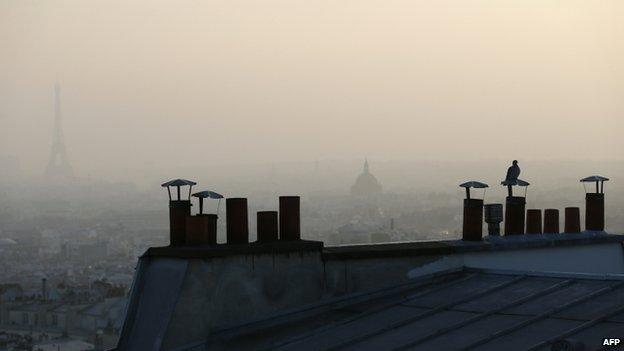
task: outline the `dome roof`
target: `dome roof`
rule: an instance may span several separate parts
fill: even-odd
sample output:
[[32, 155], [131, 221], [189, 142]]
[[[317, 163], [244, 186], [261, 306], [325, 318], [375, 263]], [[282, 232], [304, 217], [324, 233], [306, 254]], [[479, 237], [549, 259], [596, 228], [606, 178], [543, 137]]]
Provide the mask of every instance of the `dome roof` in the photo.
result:
[[351, 195], [363, 195], [376, 194], [381, 193], [382, 187], [374, 175], [370, 173], [368, 163], [369, 162], [365, 161], [362, 173], [358, 176], [354, 184], [351, 188]]

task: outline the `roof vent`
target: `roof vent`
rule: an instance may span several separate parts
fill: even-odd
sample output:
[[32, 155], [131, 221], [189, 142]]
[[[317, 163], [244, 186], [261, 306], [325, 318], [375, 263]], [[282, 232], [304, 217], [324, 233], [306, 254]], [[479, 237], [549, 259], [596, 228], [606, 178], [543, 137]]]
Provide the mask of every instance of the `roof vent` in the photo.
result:
[[494, 203], [492, 204], [488, 204], [484, 205], [485, 222], [488, 223], [488, 234], [491, 236], [500, 236], [500, 224], [503, 220], [503, 205], [498, 203]]

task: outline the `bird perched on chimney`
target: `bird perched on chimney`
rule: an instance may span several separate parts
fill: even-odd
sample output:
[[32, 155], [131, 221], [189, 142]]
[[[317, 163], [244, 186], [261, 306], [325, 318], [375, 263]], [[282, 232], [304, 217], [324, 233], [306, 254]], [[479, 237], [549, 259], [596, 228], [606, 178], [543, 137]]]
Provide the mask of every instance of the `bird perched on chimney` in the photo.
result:
[[517, 160], [513, 160], [512, 165], [512, 166], [508, 168], [505, 181], [517, 181], [521, 171]]
[[505, 181], [508, 187], [508, 191], [510, 198], [512, 195], [512, 185], [516, 184], [521, 171], [520, 167], [518, 166], [518, 162], [517, 160], [513, 160], [512, 164], [513, 165], [508, 168], [506, 176]]

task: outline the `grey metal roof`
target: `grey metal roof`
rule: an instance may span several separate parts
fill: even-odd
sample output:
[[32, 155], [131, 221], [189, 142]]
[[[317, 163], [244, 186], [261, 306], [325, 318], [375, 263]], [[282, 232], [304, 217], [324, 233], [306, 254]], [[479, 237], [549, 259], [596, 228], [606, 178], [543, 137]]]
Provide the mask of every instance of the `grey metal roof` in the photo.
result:
[[584, 344], [585, 350], [601, 349], [604, 338], [624, 336], [624, 275], [602, 275], [500, 271], [464, 269], [457, 271], [449, 271], [423, 277], [407, 283], [371, 292], [354, 294], [309, 306], [213, 333], [205, 343], [188, 347], [193, 350], [217, 349], [222, 350], [491, 350], [550, 350], [553, 343], [560, 340]]

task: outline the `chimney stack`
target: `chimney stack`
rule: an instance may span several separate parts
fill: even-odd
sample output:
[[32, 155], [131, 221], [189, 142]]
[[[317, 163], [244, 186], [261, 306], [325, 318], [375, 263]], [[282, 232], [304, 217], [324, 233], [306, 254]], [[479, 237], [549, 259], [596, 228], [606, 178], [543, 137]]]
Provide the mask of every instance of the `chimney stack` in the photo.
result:
[[249, 239], [248, 226], [248, 217], [247, 198], [228, 198], [226, 201], [226, 210], [227, 244], [247, 244]]
[[542, 234], [542, 214], [540, 209], [528, 209], [526, 216], [527, 221], [526, 224], [526, 234]]
[[604, 231], [605, 224], [604, 215], [604, 182], [609, 180], [608, 178], [596, 175], [581, 179], [585, 188], [586, 183], [595, 182], [595, 192], [586, 192], [586, 204], [585, 225], [585, 229], [589, 231]]
[[515, 196], [509, 197], [509, 195], [506, 199], [505, 216], [505, 235], [520, 235], [524, 233], [525, 217], [525, 209], [526, 201], [525, 197], [521, 197]]
[[579, 207], [565, 207], [565, 222], [564, 233], [580, 233], [580, 211]]
[[215, 214], [199, 214], [187, 217], [186, 228], [187, 232], [186, 239], [186, 245], [216, 245], [217, 224], [218, 216]]
[[459, 185], [466, 189], [466, 198], [464, 199], [462, 240], [469, 241], [478, 241], [482, 240], [483, 216], [483, 206], [484, 200], [471, 198], [470, 188], [477, 188], [484, 189], [488, 187], [487, 184], [475, 181], [470, 181]]
[[279, 196], [279, 230], [280, 240], [288, 241], [300, 240], [300, 196]]
[[542, 232], [552, 234], [557, 234], [560, 232], [559, 225], [559, 209], [546, 209], [544, 212], [544, 228]]
[[[503, 181], [501, 184], [508, 187], [510, 195], [506, 198], [505, 217], [505, 235], [520, 235], [525, 233], [525, 217], [526, 193], [529, 183], [522, 180], [518, 179], [511, 181]], [[525, 187], [525, 197], [517, 196], [513, 196], [512, 186], [520, 186]]]
[[[192, 181], [183, 179], [176, 179], [162, 184], [162, 187], [166, 187], [168, 192], [169, 198], [170, 235], [170, 246], [181, 246], [186, 244], [186, 220], [190, 213], [191, 204], [190, 199], [191, 189], [196, 183]], [[184, 200], [181, 197], [181, 186], [189, 186], [188, 198]], [[175, 187], [177, 190], [177, 200], [173, 200], [171, 192], [171, 187]]]
[[257, 242], [262, 243], [273, 242], [278, 240], [278, 211], [258, 211], [257, 214]]
[[204, 199], [216, 199], [220, 200], [223, 196], [217, 193], [210, 191], [202, 191], [193, 194], [192, 196], [198, 198], [199, 202], [199, 211], [197, 215], [187, 217], [186, 228], [187, 231], [186, 240], [187, 245], [216, 245], [217, 235], [217, 226], [218, 214], [203, 214], [204, 203]]

